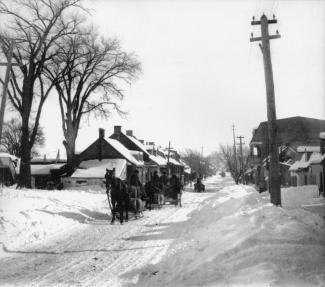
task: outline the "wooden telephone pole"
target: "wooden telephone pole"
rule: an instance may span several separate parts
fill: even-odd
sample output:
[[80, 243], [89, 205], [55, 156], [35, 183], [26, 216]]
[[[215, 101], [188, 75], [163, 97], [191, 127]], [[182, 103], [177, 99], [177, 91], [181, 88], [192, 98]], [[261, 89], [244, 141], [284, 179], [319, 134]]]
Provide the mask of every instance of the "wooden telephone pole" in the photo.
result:
[[8, 62], [6, 63], [0, 63], [0, 66], [5, 66], [7, 67], [5, 77], [5, 81], [4, 81], [2, 98], [1, 102], [0, 115], [0, 139], [1, 141], [4, 121], [4, 117], [6, 102], [8, 87], [9, 82], [10, 78], [10, 73], [13, 65], [18, 65], [12, 63], [13, 53], [14, 41], [12, 40], [10, 40], [9, 48], [8, 53]]
[[260, 21], [255, 21], [254, 16], [251, 25], [261, 25], [261, 37], [253, 38], [253, 34], [249, 42], [262, 41], [262, 44], [259, 44], [263, 55], [264, 70], [266, 87], [267, 101], [268, 134], [269, 142], [270, 165], [269, 168], [269, 190], [271, 197], [271, 203], [277, 206], [281, 205], [280, 171], [279, 166], [279, 160], [278, 149], [276, 139], [277, 139], [276, 132], [276, 112], [274, 90], [273, 74], [272, 67], [270, 49], [270, 39], [276, 39], [281, 37], [277, 30], [277, 35], [269, 35], [268, 25], [278, 23], [274, 16], [272, 20], [268, 20], [266, 16], [263, 14], [260, 19]]
[[167, 162], [168, 176], [169, 177], [171, 176], [170, 163], [170, 153], [171, 147], [171, 143], [169, 140], [168, 151]]
[[239, 142], [240, 152], [240, 172], [242, 180], [242, 183], [245, 184], [244, 179], [244, 171], [243, 156], [243, 152], [242, 148], [243, 144], [244, 144], [246, 143], [241, 140], [245, 137], [241, 136], [237, 136], [238, 139], [239, 137], [240, 144]]
[[233, 131], [233, 143], [234, 141], [233, 145], [234, 159], [234, 165], [235, 181], [237, 185], [238, 183], [238, 174], [237, 159], [237, 155], [235, 135], [235, 127], [233, 123], [232, 127]]

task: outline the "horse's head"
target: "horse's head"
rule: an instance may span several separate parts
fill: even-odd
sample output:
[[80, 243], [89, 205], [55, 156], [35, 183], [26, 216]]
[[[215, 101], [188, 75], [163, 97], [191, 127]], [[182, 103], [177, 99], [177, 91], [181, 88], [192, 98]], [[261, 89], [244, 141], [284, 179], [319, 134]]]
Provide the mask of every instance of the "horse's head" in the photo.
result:
[[106, 182], [106, 186], [112, 185], [111, 184], [112, 182], [115, 178], [115, 168], [114, 168], [111, 170], [110, 170], [106, 168], [105, 178]]

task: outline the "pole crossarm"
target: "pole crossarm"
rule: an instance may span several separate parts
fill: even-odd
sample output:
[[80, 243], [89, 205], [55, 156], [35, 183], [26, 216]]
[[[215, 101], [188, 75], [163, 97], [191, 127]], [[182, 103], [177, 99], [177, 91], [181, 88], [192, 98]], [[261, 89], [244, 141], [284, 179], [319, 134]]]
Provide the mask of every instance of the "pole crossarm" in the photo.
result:
[[[250, 40], [250, 42], [262, 41], [263, 38], [261, 37], [251, 37]], [[270, 39], [268, 40], [275, 39], [281, 38], [281, 35], [279, 34], [275, 35], [271, 35], [267, 38]]]
[[[256, 20], [252, 21], [251, 20], [251, 25], [260, 25], [261, 23], [261, 21], [260, 20], [254, 21]], [[269, 25], [270, 24], [276, 24], [277, 23], [277, 19], [272, 19], [267, 21]]]

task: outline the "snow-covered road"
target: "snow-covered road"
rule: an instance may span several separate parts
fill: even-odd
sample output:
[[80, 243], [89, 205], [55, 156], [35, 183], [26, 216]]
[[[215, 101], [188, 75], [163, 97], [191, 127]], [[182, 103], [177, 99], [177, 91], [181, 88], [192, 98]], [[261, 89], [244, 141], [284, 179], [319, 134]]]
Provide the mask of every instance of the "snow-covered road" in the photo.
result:
[[318, 198], [318, 190], [314, 186], [286, 189], [282, 189], [283, 208], [272, 206], [267, 193], [260, 194], [251, 187], [236, 185], [229, 179], [216, 176], [205, 182], [207, 193], [195, 193], [189, 188], [183, 195], [183, 207], [165, 206], [161, 209], [146, 211], [144, 217], [138, 220], [132, 220], [123, 225], [118, 224], [110, 225], [106, 195], [99, 192], [18, 190], [10, 189], [0, 190], [0, 246], [0, 286], [145, 286], [177, 287], [198, 286], [202, 287], [215, 286], [325, 286], [325, 222], [322, 214], [302, 207], [308, 205], [308, 208], [324, 206], [324, 198]]
[[57, 234], [49, 240], [39, 241], [16, 248], [3, 247], [5, 255], [0, 261], [1, 279], [1, 286], [11, 285], [18, 286], [72, 286], [123, 286], [127, 283], [136, 283], [138, 275], [123, 276], [148, 264], [154, 264], [160, 261], [175, 238], [182, 237], [183, 230], [181, 226], [182, 222], [187, 220], [189, 214], [204, 205], [205, 200], [215, 194], [212, 193], [226, 184], [218, 180], [207, 184], [211, 192], [205, 193], [185, 192], [183, 196], [183, 207], [166, 206], [159, 210], [146, 211], [144, 218], [137, 220], [132, 220], [123, 225], [117, 224], [111, 226], [106, 218], [89, 220], [85, 223], [77, 227], [72, 227], [71, 233], [66, 230], [61, 234]]

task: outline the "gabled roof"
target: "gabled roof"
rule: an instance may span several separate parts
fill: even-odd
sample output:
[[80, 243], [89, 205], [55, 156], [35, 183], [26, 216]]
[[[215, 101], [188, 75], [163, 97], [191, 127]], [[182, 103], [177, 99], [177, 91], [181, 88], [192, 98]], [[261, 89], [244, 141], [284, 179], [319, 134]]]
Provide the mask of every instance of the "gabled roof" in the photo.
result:
[[[325, 129], [325, 120], [297, 116], [288, 118], [280, 119], [276, 120], [277, 132], [277, 140], [278, 144], [289, 144], [294, 146], [304, 144], [310, 145], [319, 143], [320, 132], [323, 132]], [[267, 121], [260, 123], [254, 134], [252, 138], [251, 143], [260, 142], [267, 143], [268, 139], [267, 128]]]
[[162, 166], [166, 166], [167, 164], [167, 160], [164, 158], [158, 155], [157, 156], [150, 154], [149, 156], [150, 160], [151, 160], [157, 164], [157, 165]]
[[125, 135], [128, 139], [134, 143], [143, 153], [148, 155], [148, 156], [150, 155], [147, 150], [146, 146], [142, 144], [142, 143], [132, 136], [126, 135]]
[[171, 156], [169, 159], [169, 163], [170, 163], [177, 166], [182, 166], [182, 164], [173, 158]]
[[142, 166], [143, 164], [143, 163], [135, 159], [130, 150], [128, 150], [125, 146], [115, 139], [108, 138], [106, 139], [105, 139], [111, 146], [121, 154], [131, 163], [135, 164], [137, 166]]

